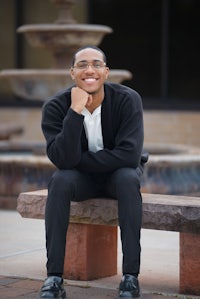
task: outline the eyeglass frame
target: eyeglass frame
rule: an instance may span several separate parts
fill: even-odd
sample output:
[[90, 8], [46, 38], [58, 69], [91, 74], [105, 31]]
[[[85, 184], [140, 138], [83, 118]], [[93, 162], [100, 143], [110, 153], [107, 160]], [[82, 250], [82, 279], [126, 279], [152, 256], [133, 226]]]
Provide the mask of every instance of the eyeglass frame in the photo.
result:
[[[83, 60], [79, 61], [75, 64], [74, 65], [72, 68], [75, 68], [79, 70], [87, 70], [89, 67], [90, 65], [93, 69], [98, 70], [102, 69], [100, 68], [106, 67], [106, 63], [105, 62], [101, 60], [96, 59], [92, 61]], [[84, 63], [85, 61], [85, 66], [83, 67], [82, 68], [77, 66], [78, 63], [82, 63], [80, 62]], [[94, 65], [95, 61], [97, 64], [97, 62], [101, 62], [102, 63], [101, 67], [100, 64], [98, 67]]]

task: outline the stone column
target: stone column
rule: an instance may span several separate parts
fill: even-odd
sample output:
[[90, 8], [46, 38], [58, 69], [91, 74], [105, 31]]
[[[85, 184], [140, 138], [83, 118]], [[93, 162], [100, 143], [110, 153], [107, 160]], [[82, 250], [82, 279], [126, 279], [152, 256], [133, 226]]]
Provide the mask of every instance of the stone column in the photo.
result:
[[79, 280], [91, 280], [114, 275], [117, 274], [117, 226], [111, 226], [99, 225], [70, 223], [68, 228], [66, 252], [64, 266], [64, 278], [68, 279]]
[[200, 234], [180, 233], [180, 293], [196, 295], [199, 296], [200, 294]]

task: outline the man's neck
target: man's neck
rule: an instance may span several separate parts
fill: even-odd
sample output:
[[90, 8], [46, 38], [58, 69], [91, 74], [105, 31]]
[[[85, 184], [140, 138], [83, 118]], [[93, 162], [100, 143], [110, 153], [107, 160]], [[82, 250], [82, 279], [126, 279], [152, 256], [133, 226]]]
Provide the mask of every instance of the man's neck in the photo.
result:
[[92, 95], [93, 99], [92, 103], [91, 104], [91, 105], [86, 107], [88, 111], [92, 114], [94, 110], [102, 104], [104, 97], [104, 93], [100, 95]]

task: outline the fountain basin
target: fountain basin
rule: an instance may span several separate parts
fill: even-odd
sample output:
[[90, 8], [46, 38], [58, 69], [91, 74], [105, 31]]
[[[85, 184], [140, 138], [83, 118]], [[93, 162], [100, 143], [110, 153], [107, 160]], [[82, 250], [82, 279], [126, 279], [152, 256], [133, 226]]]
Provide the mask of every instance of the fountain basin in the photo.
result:
[[185, 145], [167, 144], [148, 144], [145, 149], [150, 153], [150, 157], [143, 174], [141, 186], [142, 186], [142, 191], [147, 193], [168, 194], [183, 195], [196, 196], [200, 196], [200, 150], [195, 147]]
[[146, 166], [142, 180], [142, 191], [147, 193], [168, 194], [181, 195], [196, 196], [200, 196], [200, 154], [193, 155], [185, 154], [178, 155], [151, 155], [150, 159]]
[[[63, 69], [30, 69], [24, 70], [12, 69], [10, 70], [4, 70], [0, 72], [0, 78], [9, 80], [13, 91], [16, 95], [22, 98], [32, 100], [40, 100], [42, 101], [53, 95], [60, 90], [65, 88], [74, 84], [74, 82], [71, 78], [69, 70]], [[108, 81], [119, 83], [125, 80], [129, 80], [133, 77], [130, 71], [124, 70], [110, 70]]]
[[43, 48], [51, 51], [53, 55], [54, 59], [54, 68], [62, 69], [71, 66], [71, 59], [76, 50], [81, 47], [87, 45], [96, 45], [100, 44], [104, 36], [113, 32], [112, 28], [104, 25], [82, 24], [66, 24], [58, 23], [60, 24], [53, 23], [55, 24], [33, 24], [20, 26], [17, 30], [18, 33], [23, 33], [30, 45], [34, 47]]
[[83, 24], [32, 24], [20, 26], [17, 30], [18, 33], [23, 33], [26, 37], [31, 46], [35, 47], [46, 48], [50, 50], [60, 49], [67, 49], [71, 48], [73, 52], [80, 47], [86, 45], [99, 45], [105, 35], [105, 34], [109, 34], [113, 32], [112, 28], [103, 25]]
[[10, 140], [12, 141], [0, 141], [0, 182], [1, 180], [0, 189], [0, 208], [15, 209], [17, 204], [17, 199], [18, 195], [22, 190], [29, 191], [46, 188], [52, 173], [55, 168], [45, 155], [45, 145], [41, 143], [33, 142], [19, 142]]
[[[154, 145], [145, 145], [145, 149], [151, 154], [145, 168], [141, 186], [143, 192], [149, 193], [200, 196], [200, 185], [199, 181], [200, 175], [200, 153], [199, 149], [184, 146], [170, 145], [164, 145], [160, 146]], [[0, 205], [1, 208], [16, 208], [16, 200], [20, 192], [32, 191], [42, 189], [46, 189], [51, 176], [55, 167], [45, 155], [45, 144], [28, 142], [0, 142]]]

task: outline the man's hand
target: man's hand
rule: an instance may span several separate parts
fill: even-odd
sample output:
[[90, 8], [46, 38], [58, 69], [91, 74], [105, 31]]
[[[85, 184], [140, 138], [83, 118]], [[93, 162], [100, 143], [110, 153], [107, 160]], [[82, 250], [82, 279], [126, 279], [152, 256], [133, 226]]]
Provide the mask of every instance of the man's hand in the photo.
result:
[[80, 114], [81, 114], [83, 110], [85, 107], [89, 107], [92, 103], [92, 95], [88, 94], [87, 92], [82, 89], [78, 87], [73, 87], [71, 91], [71, 108], [76, 112]]

